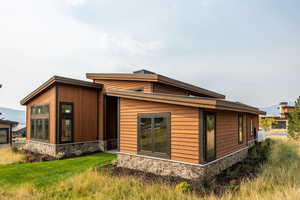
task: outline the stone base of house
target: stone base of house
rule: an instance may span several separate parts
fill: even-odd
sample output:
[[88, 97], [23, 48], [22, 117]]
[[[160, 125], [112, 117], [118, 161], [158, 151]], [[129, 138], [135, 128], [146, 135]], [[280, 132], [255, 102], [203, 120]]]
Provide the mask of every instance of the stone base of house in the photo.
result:
[[53, 144], [36, 141], [28, 140], [24, 146], [23, 149], [24, 149], [31, 152], [48, 155], [55, 157], [58, 156], [63, 157], [78, 156], [82, 154], [91, 153], [101, 151], [105, 151], [106, 147], [106, 142], [104, 141], [97, 141], [79, 142], [75, 143], [59, 144]]
[[202, 180], [205, 178], [210, 178], [218, 174], [222, 171], [243, 160], [247, 157], [248, 153], [248, 147], [237, 152], [233, 153], [209, 163], [203, 165], [177, 161], [157, 158], [146, 156], [124, 153], [119, 153], [118, 155], [117, 166], [130, 169], [139, 170], [158, 175], [165, 176], [172, 176], [179, 177], [187, 179], [196, 180]]

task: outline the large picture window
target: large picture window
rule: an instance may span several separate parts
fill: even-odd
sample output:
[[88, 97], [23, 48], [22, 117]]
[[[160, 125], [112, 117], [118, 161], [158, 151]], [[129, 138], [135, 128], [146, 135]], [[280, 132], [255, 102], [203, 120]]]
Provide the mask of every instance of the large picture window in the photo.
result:
[[169, 158], [170, 156], [170, 113], [159, 113], [155, 114], [138, 114], [138, 153], [151, 156]]
[[49, 141], [49, 106], [48, 104], [46, 105], [36, 105], [31, 107], [31, 119], [30, 123], [31, 123], [30, 127], [31, 127], [30, 131], [30, 135], [31, 139], [35, 140], [48, 141]]
[[209, 161], [215, 160], [216, 156], [216, 117], [215, 113], [205, 113], [204, 116], [204, 156], [204, 160], [207, 162], [211, 162]]
[[243, 129], [243, 114], [238, 114], [238, 143], [241, 144], [243, 143], [244, 127]]
[[60, 143], [68, 143], [73, 142], [73, 103], [63, 102], [61, 102], [60, 105], [60, 112], [61, 110], [60, 117]]

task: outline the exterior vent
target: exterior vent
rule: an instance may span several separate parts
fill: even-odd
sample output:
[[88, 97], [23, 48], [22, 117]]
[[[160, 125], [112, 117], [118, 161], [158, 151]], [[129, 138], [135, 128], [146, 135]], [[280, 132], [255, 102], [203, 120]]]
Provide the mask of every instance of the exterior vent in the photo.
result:
[[156, 74], [156, 73], [143, 69], [142, 70], [134, 71], [133, 74]]

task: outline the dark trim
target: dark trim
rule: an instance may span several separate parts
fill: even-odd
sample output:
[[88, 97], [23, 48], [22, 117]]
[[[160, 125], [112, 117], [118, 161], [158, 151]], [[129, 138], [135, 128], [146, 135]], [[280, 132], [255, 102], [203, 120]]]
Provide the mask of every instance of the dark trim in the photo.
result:
[[96, 111], [97, 117], [96, 115], [97, 121], [97, 138], [95, 139], [99, 140], [99, 92], [97, 92], [97, 106], [96, 104], [97, 113]]
[[[171, 157], [171, 113], [167, 113], [169, 112], [165, 113], [139, 113], [137, 119], [138, 120], [137, 127], [137, 141], [138, 147], [137, 152], [138, 154], [150, 156], [163, 158], [170, 159]], [[153, 142], [153, 136], [154, 118], [156, 118], [157, 117], [165, 117], [167, 120], [167, 151], [166, 155], [165, 153], [154, 152], [154, 146], [152, 146], [152, 152], [149, 152], [141, 150], [141, 129], [140, 124], [141, 118], [150, 118], [151, 120], [151, 130], [152, 144]]]
[[55, 88], [56, 97], [55, 102], [56, 100], [55, 107], [55, 113], [56, 111], [55, 116], [55, 144], [59, 144], [59, 121], [60, 119], [59, 114], [60, 110], [59, 106], [60, 92], [59, 85], [56, 85]]
[[[238, 144], [243, 144], [244, 142], [244, 117], [243, 113], [238, 113]], [[242, 138], [241, 139], [243, 140], [240, 141], [240, 117], [242, 117]]]
[[7, 139], [6, 143], [0, 143], [1, 144], [9, 144], [10, 142], [9, 138], [11, 137], [9, 135], [10, 133], [9, 134], [10, 130], [9, 129], [11, 128], [0, 128], [0, 130], [6, 130], [7, 138]]
[[[217, 151], [217, 114], [216, 112], [206, 111], [203, 114], [203, 129], [204, 129], [203, 133], [204, 143], [203, 148], [204, 146], [203, 154], [204, 152], [203, 159], [204, 157], [204, 162], [210, 162], [216, 159]], [[215, 121], [214, 130], [215, 128], [214, 141], [215, 145], [214, 146], [214, 158], [210, 159], [207, 159], [207, 129], [206, 125], [207, 115], [214, 115]]]
[[[103, 116], [104, 114], [103, 121], [104, 121], [103, 124], [103, 140], [105, 141], [107, 139], [107, 135], [108, 135], [107, 131], [108, 127], [107, 129], [107, 123], [106, 125], [107, 121], [107, 118], [106, 120], [107, 116], [107, 106], [106, 108], [107, 104], [107, 97], [108, 96], [104, 95], [104, 99], [103, 106], [104, 104], [103, 114], [104, 112]], [[106, 150], [106, 147], [105, 148]]]
[[[60, 114], [59, 126], [60, 130], [59, 135], [59, 144], [74, 143], [74, 133], [75, 135], [74, 130], [74, 103], [72, 102], [59, 102], [59, 107], [60, 111], [59, 116]], [[71, 130], [72, 132], [71, 137], [71, 141], [62, 142], [62, 120], [65, 119], [70, 119], [72, 121], [71, 124], [72, 125]], [[62, 111], [62, 106], [64, 105], [71, 105], [72, 107], [72, 113], [70, 114], [63, 114]], [[65, 115], [64, 117], [62, 116]]]
[[117, 137], [118, 141], [117, 146], [117, 150], [120, 151], [120, 102], [121, 98], [118, 97], [117, 104], [117, 125], [118, 123], [117, 132]]

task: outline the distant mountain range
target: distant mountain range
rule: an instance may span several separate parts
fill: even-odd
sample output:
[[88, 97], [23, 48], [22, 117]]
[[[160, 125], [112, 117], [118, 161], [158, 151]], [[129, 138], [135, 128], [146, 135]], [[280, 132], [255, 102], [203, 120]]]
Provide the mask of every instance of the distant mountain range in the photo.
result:
[[3, 118], [5, 119], [3, 120], [7, 120], [14, 121], [18, 122], [22, 124], [26, 124], [26, 115], [25, 111], [19, 110], [8, 108], [0, 107], [0, 113], [2, 113], [2, 116], [1, 114], [0, 119]]
[[[266, 112], [267, 112], [267, 116], [277, 116], [281, 115], [279, 113], [279, 103], [278, 105], [274, 105], [265, 107], [261, 107], [260, 110], [262, 110]], [[293, 106], [294, 104], [294, 102], [290, 101], [289, 100], [288, 105]]]

